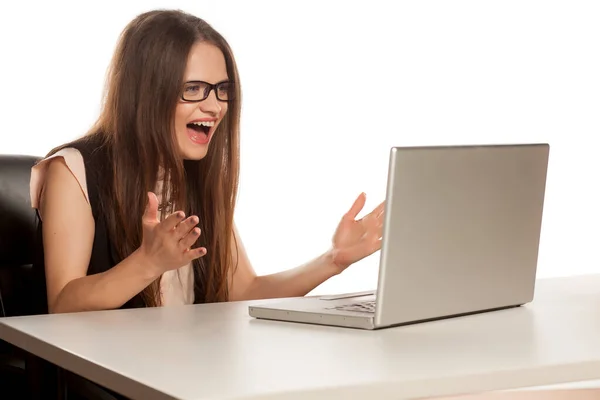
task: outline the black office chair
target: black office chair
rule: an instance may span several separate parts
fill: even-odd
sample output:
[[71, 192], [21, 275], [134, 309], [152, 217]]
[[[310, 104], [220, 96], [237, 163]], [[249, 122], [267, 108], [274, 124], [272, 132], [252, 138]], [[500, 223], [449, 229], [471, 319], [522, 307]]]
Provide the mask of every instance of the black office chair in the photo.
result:
[[[31, 167], [38, 161], [37, 157], [21, 155], [0, 155], [0, 316], [17, 316], [30, 314], [32, 309], [30, 284], [34, 249], [34, 242], [36, 226], [36, 219], [35, 212], [31, 207], [29, 196], [29, 183]], [[7, 388], [13, 389], [13, 393], [20, 393], [21, 398], [31, 397], [24, 392], [28, 386], [26, 371], [26, 362], [28, 355], [24, 352], [6, 342], [0, 341], [0, 382], [2, 382], [0, 397], [7, 398]]]
[[40, 159], [32, 156], [0, 155], [0, 291], [2, 301], [0, 305], [0, 312], [2, 316], [28, 315], [31, 311], [31, 299], [27, 289], [30, 279], [33, 260], [36, 223], [35, 211], [31, 208], [29, 184], [31, 167]]
[[[37, 314], [40, 309], [36, 301], [37, 282], [34, 278], [33, 267], [37, 221], [35, 210], [31, 208], [30, 195], [30, 186], [31, 168], [40, 158], [24, 155], [0, 155], [0, 317], [19, 316]], [[86, 399], [115, 400], [124, 398], [93, 383], [66, 371], [62, 371], [51, 364], [8, 343], [0, 340], [0, 399], [35, 399], [66, 398], [68, 393], [68, 400]]]

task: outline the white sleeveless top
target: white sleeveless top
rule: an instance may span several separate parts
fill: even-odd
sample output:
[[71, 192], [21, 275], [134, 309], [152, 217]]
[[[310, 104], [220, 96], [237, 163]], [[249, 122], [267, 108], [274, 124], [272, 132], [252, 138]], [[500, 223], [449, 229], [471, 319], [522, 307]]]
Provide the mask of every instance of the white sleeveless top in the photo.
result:
[[[56, 157], [63, 157], [65, 163], [80, 185], [83, 194], [89, 205], [89, 200], [84, 162], [80, 152], [74, 148], [66, 148], [61, 150], [49, 157], [44, 159], [34, 166], [31, 172], [30, 189], [31, 203], [33, 208], [40, 209], [41, 194], [45, 183], [45, 178], [49, 160]], [[194, 302], [194, 298], [193, 281], [194, 283], [192, 263], [178, 269], [165, 272], [162, 276], [160, 284], [161, 300], [164, 306], [191, 304]], [[159, 186], [155, 192], [160, 201], [160, 181]]]

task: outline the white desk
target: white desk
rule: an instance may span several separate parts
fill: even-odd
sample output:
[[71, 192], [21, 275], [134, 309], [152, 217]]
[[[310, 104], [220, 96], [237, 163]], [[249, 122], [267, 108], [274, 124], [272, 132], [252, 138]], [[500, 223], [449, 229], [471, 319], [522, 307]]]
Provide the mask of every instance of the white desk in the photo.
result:
[[247, 302], [195, 306], [9, 318], [0, 321], [0, 338], [111, 389], [136, 399], [295, 399], [393, 399], [435, 396], [556, 384], [562, 382], [600, 379], [600, 275], [539, 281], [534, 303], [521, 308], [376, 331], [368, 331], [255, 320], [247, 316]]

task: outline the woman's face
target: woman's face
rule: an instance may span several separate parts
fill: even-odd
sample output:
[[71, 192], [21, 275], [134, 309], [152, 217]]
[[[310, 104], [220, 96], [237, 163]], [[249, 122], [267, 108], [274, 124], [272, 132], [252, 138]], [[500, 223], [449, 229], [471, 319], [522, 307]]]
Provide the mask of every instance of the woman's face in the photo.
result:
[[[225, 83], [210, 91], [206, 99], [199, 101], [186, 101], [180, 98], [176, 107], [175, 120], [175, 131], [180, 153], [185, 160], [199, 160], [205, 157], [212, 138], [219, 124], [226, 114], [228, 107], [227, 101], [221, 101], [226, 99], [228, 91]], [[189, 100], [199, 100], [203, 98], [208, 84], [214, 85], [223, 82], [227, 82], [228, 78], [225, 59], [223, 54], [219, 48], [211, 44], [203, 42], [197, 42], [192, 48], [189, 54], [184, 78], [185, 86], [182, 90], [183, 96]]]

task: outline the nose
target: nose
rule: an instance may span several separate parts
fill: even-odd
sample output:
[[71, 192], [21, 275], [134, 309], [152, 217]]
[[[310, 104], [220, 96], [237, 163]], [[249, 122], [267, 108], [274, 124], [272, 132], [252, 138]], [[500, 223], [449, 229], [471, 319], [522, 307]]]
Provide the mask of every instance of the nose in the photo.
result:
[[217, 98], [214, 90], [211, 90], [208, 97], [204, 101], [199, 102], [199, 106], [201, 110], [205, 113], [209, 113], [215, 116], [219, 115], [221, 111], [221, 106]]

